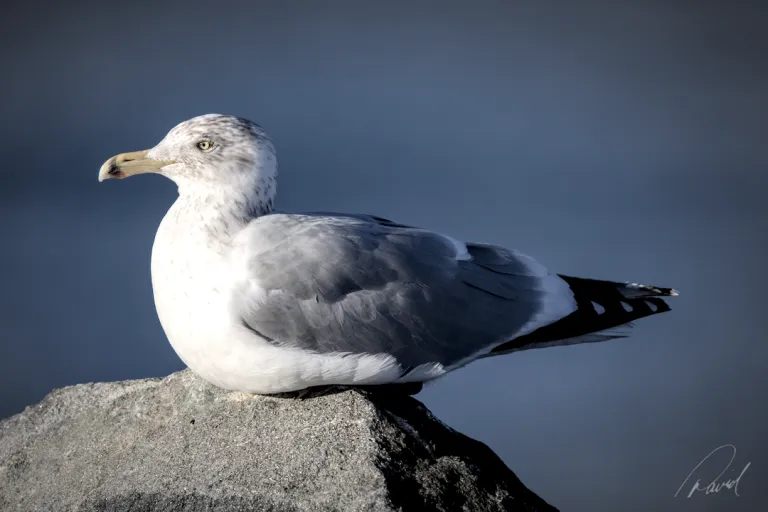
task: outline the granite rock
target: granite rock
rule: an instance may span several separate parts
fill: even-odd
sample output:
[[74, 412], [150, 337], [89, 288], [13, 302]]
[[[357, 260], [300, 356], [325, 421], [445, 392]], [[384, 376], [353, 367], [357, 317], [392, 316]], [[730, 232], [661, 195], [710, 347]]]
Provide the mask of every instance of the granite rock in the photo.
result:
[[53, 391], [43, 401], [0, 423], [0, 511], [225, 511], [236, 510], [283, 511], [457, 511], [553, 511], [552, 507], [525, 487], [488, 447], [443, 425], [417, 399], [397, 394], [355, 389], [304, 399], [257, 396], [218, 389], [185, 369], [166, 378], [76, 385]]

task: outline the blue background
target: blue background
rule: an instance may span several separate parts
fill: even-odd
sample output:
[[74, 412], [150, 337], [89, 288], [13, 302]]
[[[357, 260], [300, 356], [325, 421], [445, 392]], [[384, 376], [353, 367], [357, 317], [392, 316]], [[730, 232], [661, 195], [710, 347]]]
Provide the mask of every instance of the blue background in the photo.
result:
[[[600, 2], [197, 2], [27, 4], [4, 7], [0, 30], [3, 64], [0, 93], [0, 418], [16, 413], [54, 388], [81, 382], [161, 376], [184, 367], [165, 339], [153, 307], [148, 259], [156, 227], [176, 195], [173, 183], [155, 176], [98, 184], [96, 178], [100, 163], [115, 153], [152, 147], [179, 121], [207, 112], [231, 113], [259, 121], [275, 138], [280, 162], [279, 209], [367, 212], [470, 240], [517, 247], [559, 273], [679, 288], [672, 312], [642, 320], [629, 340], [538, 350], [477, 362], [428, 386], [418, 397], [449, 425], [490, 445], [531, 489], [562, 510], [683, 511], [755, 511], [768, 506], [766, 426], [766, 242], [768, 135], [768, 16], [759, 3], [690, 1]], [[673, 497], [687, 475], [711, 450], [728, 443], [738, 448], [730, 477], [752, 463], [739, 484], [740, 498], [728, 490], [709, 496]], [[700, 469], [705, 484], [729, 462], [723, 450]]]

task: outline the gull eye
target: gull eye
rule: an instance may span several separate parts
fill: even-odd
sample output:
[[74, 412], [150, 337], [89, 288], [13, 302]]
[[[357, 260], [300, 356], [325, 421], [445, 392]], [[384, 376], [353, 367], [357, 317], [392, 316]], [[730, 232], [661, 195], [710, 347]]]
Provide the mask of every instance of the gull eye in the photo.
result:
[[200, 141], [195, 145], [202, 151], [210, 151], [214, 146], [213, 142], [210, 140], [205, 139]]

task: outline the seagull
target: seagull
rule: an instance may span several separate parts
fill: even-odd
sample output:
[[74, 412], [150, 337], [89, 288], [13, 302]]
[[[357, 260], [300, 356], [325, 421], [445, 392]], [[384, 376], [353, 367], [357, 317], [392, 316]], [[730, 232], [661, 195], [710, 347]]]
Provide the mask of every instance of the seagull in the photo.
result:
[[678, 295], [675, 289], [554, 274], [528, 255], [496, 245], [463, 242], [449, 236], [366, 214], [328, 213], [285, 213], [274, 210], [278, 170], [275, 146], [265, 131], [253, 121], [229, 115], [207, 114], [179, 123], [152, 149], [115, 155], [100, 167], [99, 181], [147, 173], [158, 173], [177, 183], [179, 195], [158, 226], [152, 250], [151, 273], [155, 305], [164, 333], [181, 360], [197, 375], [221, 388], [256, 394], [279, 394], [335, 386], [403, 386], [412, 395], [425, 383], [476, 360], [527, 349], [600, 341], [627, 336], [622, 329], [637, 319], [671, 310], [662, 297]]

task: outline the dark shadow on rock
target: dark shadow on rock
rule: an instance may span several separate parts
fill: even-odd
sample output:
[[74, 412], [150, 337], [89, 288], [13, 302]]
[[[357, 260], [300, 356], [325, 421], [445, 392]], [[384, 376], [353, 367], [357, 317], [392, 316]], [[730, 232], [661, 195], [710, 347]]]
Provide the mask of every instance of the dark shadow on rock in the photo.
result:
[[269, 395], [270, 397], [302, 400], [332, 395], [348, 391], [355, 390], [398, 397], [416, 395], [424, 388], [422, 382], [410, 382], [406, 383], [350, 386], [340, 385], [318, 386], [292, 392], [277, 393]]

